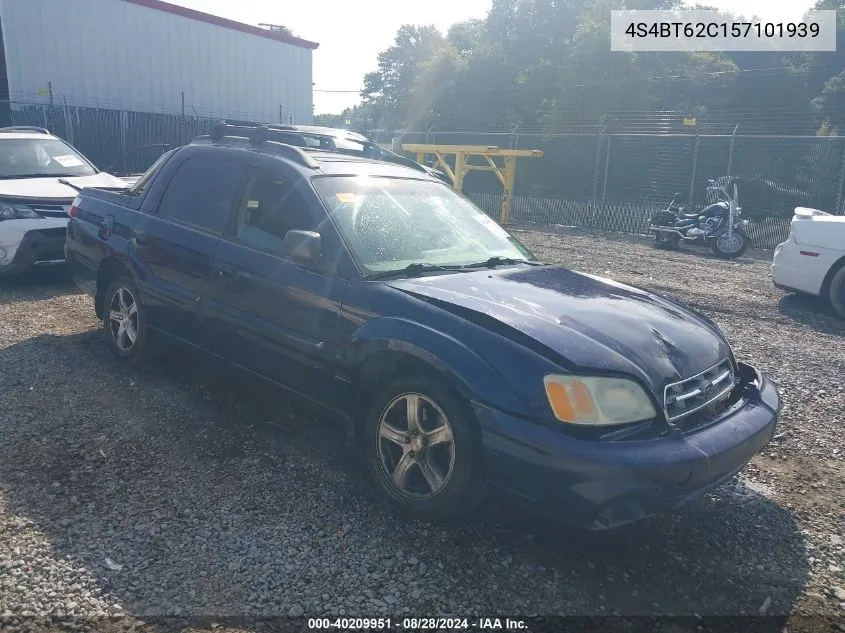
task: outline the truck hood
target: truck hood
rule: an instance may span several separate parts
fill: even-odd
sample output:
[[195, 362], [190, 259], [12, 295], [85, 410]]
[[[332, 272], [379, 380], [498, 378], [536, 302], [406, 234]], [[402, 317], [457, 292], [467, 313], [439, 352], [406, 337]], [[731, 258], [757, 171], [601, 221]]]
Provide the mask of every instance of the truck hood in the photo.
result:
[[7, 199], [35, 199], [41, 201], [50, 199], [65, 200], [76, 198], [78, 191], [69, 185], [64, 184], [59, 180], [65, 180], [79, 188], [90, 187], [127, 187], [127, 183], [112, 175], [105, 172], [101, 172], [92, 176], [78, 177], [44, 177], [20, 179], [0, 179], [0, 198]]
[[638, 377], [661, 399], [665, 384], [693, 376], [732, 356], [730, 348], [718, 328], [709, 319], [677, 304], [644, 291], [605, 279], [556, 267], [525, 267], [388, 281], [390, 286], [483, 325], [485, 321], [491, 318], [529, 337], [560, 356], [576, 370], [620, 372]]

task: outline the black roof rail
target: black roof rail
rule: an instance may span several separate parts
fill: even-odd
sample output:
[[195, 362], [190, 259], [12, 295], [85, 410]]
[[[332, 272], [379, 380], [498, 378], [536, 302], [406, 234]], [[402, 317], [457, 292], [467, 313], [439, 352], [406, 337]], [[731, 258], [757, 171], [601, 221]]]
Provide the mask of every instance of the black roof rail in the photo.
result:
[[269, 127], [261, 125], [237, 126], [224, 122], [220, 122], [214, 126], [208, 137], [213, 141], [220, 141], [227, 137], [236, 137], [248, 139], [250, 144], [258, 146], [268, 146], [278, 153], [306, 167], [313, 169], [318, 169], [319, 165], [314, 159], [297, 146], [283, 143], [271, 138]]
[[295, 126], [281, 124], [265, 123], [259, 123], [245, 120], [225, 119], [219, 122], [220, 123], [238, 127], [266, 127], [270, 129], [289, 131], [298, 131]]
[[[331, 151], [336, 149], [335, 137], [329, 134], [324, 134], [316, 131], [308, 130], [303, 130], [295, 126], [267, 123], [256, 123], [245, 121], [228, 119], [219, 122], [217, 125], [225, 125], [230, 128], [236, 128], [244, 130], [256, 130], [260, 128], [266, 128], [268, 132], [280, 134], [285, 138], [289, 138], [293, 136], [301, 137], [303, 144], [306, 137], [325, 141], [327, 146], [319, 149], [327, 149]], [[355, 139], [349, 139], [350, 141], [358, 143], [363, 143]], [[310, 148], [310, 146], [302, 145]]]
[[49, 130], [45, 128], [37, 126], [7, 126], [0, 128], [0, 131], [14, 132], [17, 131], [25, 131], [36, 132], [44, 134], [50, 134]]
[[[248, 138], [254, 144], [263, 144], [271, 140], [274, 144], [292, 148], [300, 154], [301, 159], [288, 154], [291, 159], [316, 169], [318, 164], [296, 144], [288, 142], [291, 135], [313, 138], [326, 141], [327, 147], [314, 148], [306, 146], [310, 151], [319, 150], [333, 151], [347, 155], [351, 151], [338, 149], [333, 136], [310, 130], [302, 130], [291, 126], [271, 124], [262, 124], [238, 120], [226, 119], [217, 123], [210, 134], [211, 140], [219, 140], [226, 136], [236, 136]], [[401, 165], [428, 174], [427, 169], [414, 160], [381, 147], [378, 143], [369, 139], [344, 138], [344, 140], [361, 145], [364, 158]], [[314, 167], [302, 161], [310, 161]], [[277, 138], [273, 138], [275, 132]]]

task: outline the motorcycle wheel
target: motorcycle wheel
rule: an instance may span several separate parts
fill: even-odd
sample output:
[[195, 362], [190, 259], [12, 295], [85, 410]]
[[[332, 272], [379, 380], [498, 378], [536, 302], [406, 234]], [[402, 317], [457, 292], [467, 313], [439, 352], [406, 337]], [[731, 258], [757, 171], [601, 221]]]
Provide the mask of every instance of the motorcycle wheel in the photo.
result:
[[742, 256], [746, 251], [750, 245], [750, 239], [735, 230], [729, 238], [727, 232], [721, 233], [711, 240], [710, 246], [713, 253], [719, 257], [727, 259], [733, 259]]
[[657, 233], [655, 235], [655, 248], [672, 249], [677, 247], [680, 239], [677, 234]]

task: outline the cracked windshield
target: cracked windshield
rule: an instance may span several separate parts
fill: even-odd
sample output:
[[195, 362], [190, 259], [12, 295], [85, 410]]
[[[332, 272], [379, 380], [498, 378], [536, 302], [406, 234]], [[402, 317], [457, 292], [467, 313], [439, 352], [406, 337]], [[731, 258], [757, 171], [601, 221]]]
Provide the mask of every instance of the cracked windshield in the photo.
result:
[[422, 181], [386, 178], [347, 178], [315, 178], [312, 183], [329, 209], [331, 217], [354, 253], [360, 265], [370, 272], [384, 272], [401, 269], [414, 263], [458, 267], [485, 261], [493, 257], [523, 260], [534, 258], [529, 251], [496, 222], [450, 188], [442, 184]]

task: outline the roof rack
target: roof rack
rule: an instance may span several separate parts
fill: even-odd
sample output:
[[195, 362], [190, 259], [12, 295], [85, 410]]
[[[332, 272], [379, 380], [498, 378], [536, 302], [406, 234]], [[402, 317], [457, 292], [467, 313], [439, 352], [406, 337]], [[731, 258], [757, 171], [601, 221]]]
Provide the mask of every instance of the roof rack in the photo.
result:
[[[309, 130], [301, 130], [296, 127], [278, 124], [265, 124], [239, 120], [225, 119], [216, 124], [210, 136], [214, 140], [219, 140], [225, 136], [242, 136], [248, 138], [255, 144], [261, 144], [270, 141], [298, 150], [305, 159], [317, 164], [294, 143], [289, 143], [291, 135], [316, 139], [321, 140], [321, 147], [306, 147], [311, 151], [329, 151], [344, 154], [350, 154], [349, 150], [339, 149], [332, 135]], [[401, 165], [425, 173], [429, 173], [426, 168], [414, 160], [386, 149], [369, 139], [359, 139], [346, 137], [345, 141], [361, 145], [364, 158]]]
[[36, 132], [43, 134], [50, 134], [49, 130], [45, 128], [36, 126], [7, 126], [5, 127], [0, 127], [0, 131], [11, 132], [23, 131]]
[[260, 123], [243, 120], [227, 119], [218, 122], [233, 126], [242, 127], [266, 127], [271, 130], [292, 131], [298, 131], [295, 126], [290, 125], [267, 123]]
[[[301, 137], [303, 144], [306, 138], [318, 139], [321, 143], [319, 148], [308, 146], [304, 146], [310, 149], [319, 149], [333, 151], [337, 151], [336, 137], [331, 135], [311, 130], [303, 130], [295, 126], [281, 124], [263, 123], [257, 123], [246, 121], [228, 119], [220, 122], [218, 125], [223, 124], [244, 129], [255, 129], [263, 127], [272, 133], [282, 136], [282, 138], [290, 140], [291, 136]], [[365, 142], [354, 138], [349, 138], [348, 141], [363, 145], [367, 144]]]
[[234, 125], [224, 121], [215, 125], [208, 137], [213, 141], [220, 141], [227, 137], [247, 138], [252, 145], [261, 146], [272, 142], [272, 148], [286, 157], [306, 167], [313, 169], [318, 169], [319, 165], [313, 158], [305, 153], [301, 148], [272, 139], [270, 127], [263, 125]]

